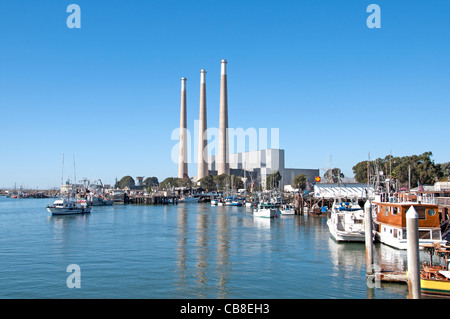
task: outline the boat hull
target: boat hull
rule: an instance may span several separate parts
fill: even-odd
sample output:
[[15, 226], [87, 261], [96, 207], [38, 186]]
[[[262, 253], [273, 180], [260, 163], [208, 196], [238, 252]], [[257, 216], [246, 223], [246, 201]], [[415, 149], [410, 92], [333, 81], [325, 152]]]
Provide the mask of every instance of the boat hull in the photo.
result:
[[47, 207], [47, 211], [51, 213], [53, 215], [66, 215], [85, 214], [90, 213], [91, 211], [90, 207], [82, 208], [77, 208], [73, 209], [67, 208], [61, 208]]
[[276, 210], [274, 209], [255, 209], [253, 213], [253, 214], [255, 217], [272, 218], [276, 217]]
[[[384, 224], [380, 224], [375, 226], [380, 230], [376, 232], [376, 240], [384, 244], [397, 249], [402, 250], [408, 250], [408, 244], [407, 239], [402, 236], [398, 236], [396, 237], [392, 235], [396, 233], [394, 232], [402, 233], [406, 234], [407, 230], [404, 228], [393, 227], [389, 225]], [[430, 239], [425, 239], [419, 238], [419, 245], [434, 244], [438, 243], [441, 245], [446, 245], [446, 240]], [[420, 227], [418, 231], [422, 230]]]
[[332, 220], [328, 220], [327, 223], [331, 235], [336, 241], [341, 242], [365, 242], [365, 233], [363, 232], [353, 232], [339, 231], [331, 221]]
[[294, 209], [281, 209], [280, 212], [283, 215], [294, 215], [295, 213]]
[[423, 294], [441, 295], [450, 296], [450, 280], [429, 279], [425, 279], [421, 278], [421, 290]]

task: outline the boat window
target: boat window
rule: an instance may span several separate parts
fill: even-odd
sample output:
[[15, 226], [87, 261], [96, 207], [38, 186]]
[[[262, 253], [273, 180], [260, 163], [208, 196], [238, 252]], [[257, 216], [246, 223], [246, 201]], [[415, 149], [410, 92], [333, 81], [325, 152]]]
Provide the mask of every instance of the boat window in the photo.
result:
[[441, 234], [440, 230], [436, 229], [434, 230], [432, 230], [432, 239], [435, 240], [441, 240]]
[[394, 238], [397, 238], [398, 234], [398, 230], [396, 229], [394, 229]]
[[389, 211], [389, 207], [387, 206], [385, 206], [385, 216], [388, 216]]
[[428, 209], [428, 213], [430, 216], [434, 216], [436, 213], [437, 212], [433, 209]]
[[398, 211], [398, 208], [397, 207], [393, 207], [392, 209], [392, 213], [393, 215], [397, 215]]
[[407, 231], [403, 231], [402, 233], [403, 237], [403, 239], [407, 239]]
[[423, 220], [426, 219], [426, 208], [422, 206], [416, 206], [414, 207], [418, 215], [418, 219], [421, 220], [419, 219]]
[[430, 231], [428, 230], [419, 230], [419, 239], [431, 239], [430, 236]]

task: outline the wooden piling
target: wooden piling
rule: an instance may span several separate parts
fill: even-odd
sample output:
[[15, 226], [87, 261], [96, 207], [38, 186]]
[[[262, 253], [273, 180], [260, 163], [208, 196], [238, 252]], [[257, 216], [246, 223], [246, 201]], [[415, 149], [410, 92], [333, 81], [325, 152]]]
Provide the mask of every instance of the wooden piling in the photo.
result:
[[373, 235], [372, 212], [372, 206], [369, 198], [364, 205], [365, 221], [365, 238], [366, 260], [366, 275], [372, 275], [374, 271], [373, 262]]
[[419, 252], [418, 222], [418, 215], [416, 211], [412, 205], [408, 210], [406, 214], [407, 234], [407, 242], [408, 246], [407, 251], [408, 277], [409, 295], [411, 299], [421, 299], [420, 273]]

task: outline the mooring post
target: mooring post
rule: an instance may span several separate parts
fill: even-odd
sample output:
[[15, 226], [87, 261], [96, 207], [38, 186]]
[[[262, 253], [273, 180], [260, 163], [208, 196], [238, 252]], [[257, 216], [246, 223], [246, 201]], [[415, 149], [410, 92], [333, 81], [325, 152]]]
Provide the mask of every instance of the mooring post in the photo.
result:
[[365, 237], [366, 259], [366, 275], [372, 275], [374, 271], [373, 262], [373, 235], [372, 212], [372, 207], [370, 199], [368, 198], [364, 206], [365, 218]]
[[411, 299], [421, 299], [420, 273], [419, 254], [418, 219], [418, 215], [413, 205], [408, 210], [406, 214], [407, 234], [407, 254], [408, 274], [408, 278], [409, 294]]

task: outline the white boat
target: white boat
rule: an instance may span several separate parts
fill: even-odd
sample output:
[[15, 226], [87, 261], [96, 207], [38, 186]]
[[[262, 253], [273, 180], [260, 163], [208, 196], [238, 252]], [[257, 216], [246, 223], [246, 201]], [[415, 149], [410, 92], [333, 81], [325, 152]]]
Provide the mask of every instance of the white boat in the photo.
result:
[[211, 206], [216, 206], [218, 203], [218, 201], [214, 199], [212, 199], [211, 202]]
[[348, 202], [342, 201], [339, 199], [335, 199], [332, 208], [330, 216], [327, 222], [328, 227], [331, 234], [334, 239], [339, 242], [342, 241], [348, 241], [365, 242], [364, 210], [356, 201]]
[[252, 214], [256, 217], [272, 218], [277, 217], [277, 210], [278, 210], [274, 204], [270, 203], [262, 203], [255, 207]]
[[293, 215], [295, 214], [295, 210], [293, 205], [291, 204], [283, 204], [280, 210], [281, 214], [284, 215]]
[[198, 203], [199, 199], [199, 197], [189, 196], [187, 197], [181, 198], [179, 201], [183, 203]]
[[52, 205], [48, 205], [47, 210], [54, 215], [64, 215], [81, 214], [90, 213], [91, 209], [92, 208], [88, 206], [84, 203], [80, 203], [73, 200], [63, 198], [61, 199], [57, 199]]

